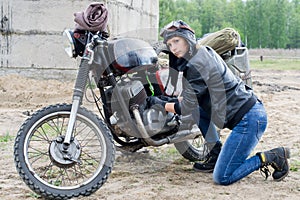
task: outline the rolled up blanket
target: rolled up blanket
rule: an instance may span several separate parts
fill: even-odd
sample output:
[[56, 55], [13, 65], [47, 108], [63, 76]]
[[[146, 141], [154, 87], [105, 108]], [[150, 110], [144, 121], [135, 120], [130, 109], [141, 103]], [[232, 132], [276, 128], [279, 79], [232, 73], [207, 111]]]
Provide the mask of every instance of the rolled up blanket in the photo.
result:
[[104, 5], [103, 3], [96, 2], [92, 2], [94, 3], [89, 4], [85, 11], [79, 12], [74, 13], [75, 18], [74, 21], [76, 22], [75, 27], [75, 29], [93, 31], [97, 32], [98, 31], [106, 31], [107, 27], [108, 15], [108, 11]]

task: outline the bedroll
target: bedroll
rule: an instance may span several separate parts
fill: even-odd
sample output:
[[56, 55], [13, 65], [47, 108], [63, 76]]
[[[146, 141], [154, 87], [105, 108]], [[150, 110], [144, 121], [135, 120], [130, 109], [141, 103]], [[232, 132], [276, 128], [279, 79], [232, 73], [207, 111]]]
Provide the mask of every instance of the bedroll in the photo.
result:
[[225, 28], [221, 30], [216, 32], [207, 34], [207, 35], [202, 38], [198, 40], [197, 44], [197, 48], [198, 48], [203, 45], [205, 45], [209, 46], [215, 50], [219, 55], [221, 55], [226, 52], [235, 49], [235, 47], [240, 46], [240, 36], [238, 32], [232, 28]]

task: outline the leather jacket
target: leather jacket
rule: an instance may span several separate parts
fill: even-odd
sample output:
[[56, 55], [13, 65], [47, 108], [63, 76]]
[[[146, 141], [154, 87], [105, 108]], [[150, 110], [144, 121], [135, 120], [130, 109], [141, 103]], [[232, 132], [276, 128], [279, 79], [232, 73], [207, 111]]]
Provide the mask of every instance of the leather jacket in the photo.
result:
[[191, 58], [183, 65], [177, 67], [177, 71], [183, 71], [183, 77], [186, 79], [183, 82], [183, 90], [182, 95], [184, 99], [180, 102], [176, 103], [175, 108], [179, 106], [182, 115], [184, 115], [192, 112], [199, 106], [204, 109], [211, 118], [215, 125], [220, 128], [226, 128], [233, 129], [234, 127], [251, 108], [256, 103], [257, 99], [250, 87], [246, 86], [240, 78], [234, 75], [220, 56], [211, 48], [207, 46], [201, 46]]

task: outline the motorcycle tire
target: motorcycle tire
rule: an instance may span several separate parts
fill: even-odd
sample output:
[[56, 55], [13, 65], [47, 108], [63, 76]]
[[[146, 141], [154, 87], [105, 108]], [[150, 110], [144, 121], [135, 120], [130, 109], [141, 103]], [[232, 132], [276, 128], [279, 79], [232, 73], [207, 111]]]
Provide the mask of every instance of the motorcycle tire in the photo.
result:
[[208, 152], [208, 150], [205, 145], [205, 141], [203, 137], [202, 136], [197, 138], [196, 138], [193, 140], [189, 140], [177, 143], [174, 144], [175, 147], [180, 154], [186, 159], [192, 162], [199, 161], [203, 161]]
[[69, 147], [67, 157], [63, 148], [64, 135], [66, 131], [70, 115], [72, 105], [68, 104], [58, 104], [46, 107], [36, 112], [28, 119], [23, 123], [16, 137], [14, 147], [14, 156], [16, 168], [23, 181], [36, 193], [47, 199], [69, 199], [74, 197], [91, 195], [105, 183], [112, 169], [115, 158], [115, 147], [113, 142], [112, 135], [110, 131], [103, 121], [90, 111], [84, 108], [80, 107], [77, 115], [73, 133]]

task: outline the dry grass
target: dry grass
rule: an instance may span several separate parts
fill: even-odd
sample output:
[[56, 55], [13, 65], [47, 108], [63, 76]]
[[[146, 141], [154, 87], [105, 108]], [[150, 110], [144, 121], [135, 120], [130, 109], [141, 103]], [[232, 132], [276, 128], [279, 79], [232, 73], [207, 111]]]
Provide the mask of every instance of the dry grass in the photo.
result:
[[252, 69], [265, 69], [284, 70], [300, 70], [300, 49], [250, 49], [249, 51], [250, 65]]
[[252, 57], [258, 57], [259, 59], [259, 56], [270, 57], [290, 58], [291, 59], [295, 58], [296, 59], [300, 59], [300, 49], [249, 49], [249, 55]]

